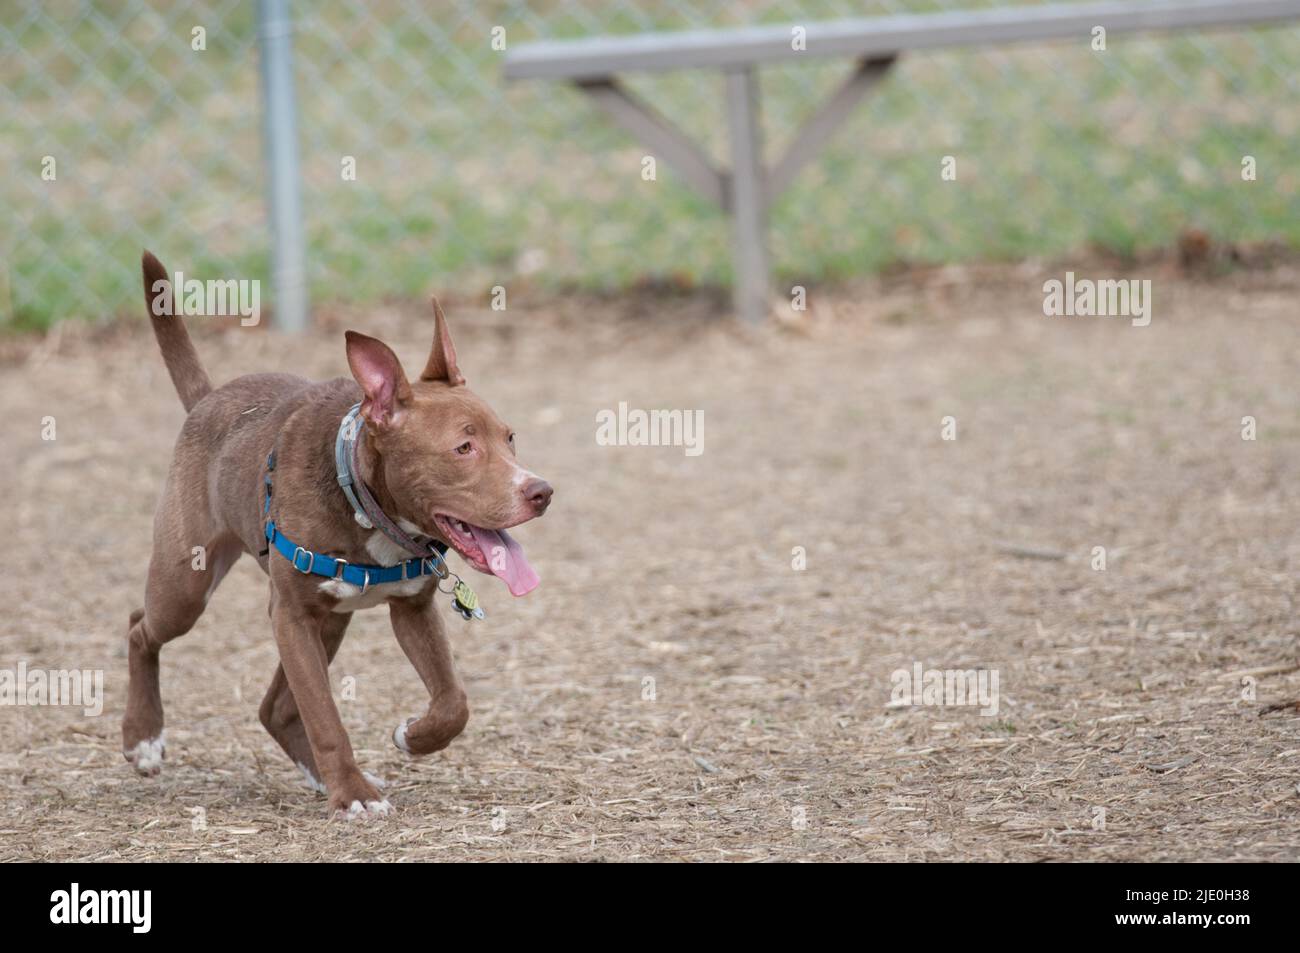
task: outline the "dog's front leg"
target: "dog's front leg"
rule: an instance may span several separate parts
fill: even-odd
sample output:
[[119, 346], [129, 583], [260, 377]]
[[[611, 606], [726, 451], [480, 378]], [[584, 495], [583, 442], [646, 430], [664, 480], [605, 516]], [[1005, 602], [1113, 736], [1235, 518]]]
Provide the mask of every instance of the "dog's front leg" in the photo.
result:
[[316, 764], [326, 788], [331, 812], [353, 819], [365, 815], [386, 815], [392, 809], [375, 786], [365, 779], [356, 763], [351, 745], [332, 695], [328, 675], [329, 656], [322, 637], [325, 618], [285, 599], [275, 599], [271, 614], [272, 624], [284, 673], [301, 717]]
[[441, 619], [430, 599], [419, 601], [393, 600], [390, 604], [390, 617], [397, 640], [424, 683], [430, 695], [429, 708], [423, 717], [409, 719], [394, 730], [393, 739], [398, 748], [412, 755], [426, 755], [445, 748], [464, 728], [469, 716], [467, 696], [454, 664], [451, 647]]

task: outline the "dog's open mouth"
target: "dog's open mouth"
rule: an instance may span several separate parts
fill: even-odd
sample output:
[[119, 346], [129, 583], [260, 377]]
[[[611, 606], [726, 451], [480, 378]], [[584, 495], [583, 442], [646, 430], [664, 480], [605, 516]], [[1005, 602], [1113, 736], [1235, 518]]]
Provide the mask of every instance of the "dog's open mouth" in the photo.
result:
[[504, 529], [498, 530], [485, 529], [450, 516], [435, 514], [434, 519], [438, 529], [456, 552], [478, 571], [501, 578], [515, 597], [525, 595], [539, 584], [540, 578], [528, 561], [521, 547]]

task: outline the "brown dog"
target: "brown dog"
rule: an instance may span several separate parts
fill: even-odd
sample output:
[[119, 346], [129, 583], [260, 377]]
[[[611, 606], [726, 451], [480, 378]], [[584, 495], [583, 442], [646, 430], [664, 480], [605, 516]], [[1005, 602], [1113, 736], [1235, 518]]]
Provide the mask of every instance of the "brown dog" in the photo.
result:
[[[131, 613], [129, 633], [129, 694], [123, 725], [124, 753], [142, 775], [158, 774], [165, 749], [159, 678], [159, 649], [193, 627], [214, 590], [241, 554], [253, 555], [270, 578], [270, 615], [281, 662], [259, 711], [262, 723], [314, 786], [328, 794], [330, 810], [351, 817], [389, 813], [374, 780], [360, 771], [331, 693], [327, 670], [354, 610], [387, 602], [396, 638], [432, 697], [426, 714], [398, 726], [392, 737], [399, 748], [416, 756], [441, 750], [464, 729], [468, 716], [467, 700], [433, 596], [448, 567], [439, 557], [448, 544], [474, 568], [501, 578], [520, 596], [539, 581], [519, 547], [504, 530], [544, 513], [552, 496], [551, 486], [516, 463], [513, 434], [485, 402], [466, 388], [443, 315], [435, 300], [435, 332], [431, 355], [417, 382], [409, 382], [392, 350], [378, 340], [350, 331], [346, 335], [346, 356], [354, 378], [315, 383], [289, 374], [248, 374], [214, 390], [180, 318], [172, 316], [172, 291], [164, 266], [147, 251], [142, 259], [146, 302], [166, 366], [187, 412], [155, 518], [144, 608]], [[356, 480], [345, 494], [344, 465], [335, 461], [342, 446]], [[351, 431], [339, 429], [357, 403], [360, 415]]]

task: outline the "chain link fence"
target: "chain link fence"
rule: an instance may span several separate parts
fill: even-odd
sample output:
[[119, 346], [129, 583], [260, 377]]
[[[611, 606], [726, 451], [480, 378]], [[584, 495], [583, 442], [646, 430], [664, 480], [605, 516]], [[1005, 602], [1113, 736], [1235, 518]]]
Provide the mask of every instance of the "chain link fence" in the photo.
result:
[[[493, 285], [622, 287], [646, 279], [689, 285], [727, 282], [730, 268], [726, 221], [659, 164], [657, 182], [642, 179], [642, 149], [593, 110], [579, 92], [549, 83], [504, 84], [492, 29], [502, 26], [508, 47], [534, 39], [1006, 5], [962, 0], [751, 0], [710, 4], [670, 0], [439, 1], [292, 3], [309, 286], [314, 302], [357, 301], [438, 291], [485, 297]], [[1152, 38], [1114, 38], [1104, 53], [1078, 42], [909, 55], [772, 210], [772, 257], [777, 276], [804, 284], [856, 275], [896, 263], [1064, 255], [1095, 244], [1124, 254], [1168, 243], [1190, 225], [1229, 241], [1300, 241], [1299, 28], [1287, 26]], [[270, 277], [255, 4], [232, 0], [9, 3], [0, 16], [0, 148], [7, 173], [0, 185], [6, 217], [2, 298], [6, 321], [21, 328], [66, 317], [103, 317], [138, 306], [138, 252], [145, 246], [188, 275]], [[726, 131], [720, 77], [710, 72], [631, 77], [627, 85], [705, 144], [721, 165]], [[772, 67], [762, 73], [763, 131], [770, 153], [780, 149], [851, 64], [819, 63]], [[944, 155], [956, 157], [959, 188], [940, 179]], [[1254, 182], [1241, 175], [1247, 155], [1258, 170]]]

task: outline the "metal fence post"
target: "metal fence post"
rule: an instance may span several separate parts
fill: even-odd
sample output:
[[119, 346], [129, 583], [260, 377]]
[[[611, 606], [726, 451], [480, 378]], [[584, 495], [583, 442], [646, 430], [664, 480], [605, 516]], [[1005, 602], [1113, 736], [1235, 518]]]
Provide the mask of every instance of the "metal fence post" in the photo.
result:
[[267, 203], [272, 232], [272, 263], [276, 327], [285, 332], [300, 333], [307, 329], [308, 319], [304, 242], [301, 207], [296, 105], [292, 60], [292, 25], [287, 0], [259, 0], [259, 42], [261, 54], [261, 84], [264, 120], [264, 142], [268, 181]]
[[730, 212], [732, 218], [735, 268], [734, 293], [735, 309], [740, 320], [750, 323], [760, 322], [766, 317], [768, 309], [769, 277], [765, 233], [764, 169], [758, 111], [758, 83], [753, 67], [726, 72], [727, 103], [732, 157]]

